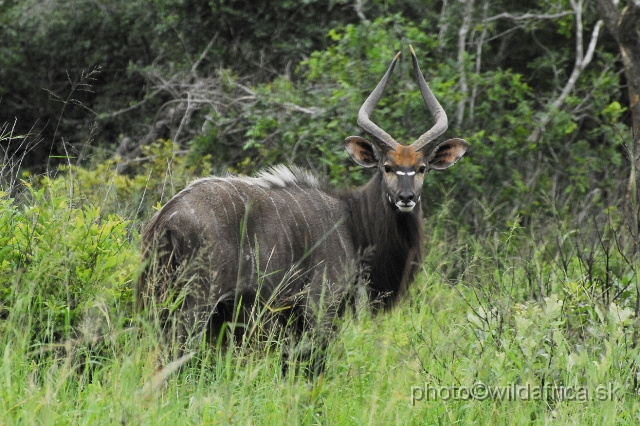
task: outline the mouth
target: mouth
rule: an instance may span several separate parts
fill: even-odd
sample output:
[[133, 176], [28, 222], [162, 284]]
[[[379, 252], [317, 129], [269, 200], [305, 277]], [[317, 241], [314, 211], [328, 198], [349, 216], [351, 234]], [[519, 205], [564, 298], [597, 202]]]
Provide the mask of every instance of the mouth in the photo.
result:
[[414, 202], [405, 203], [403, 202], [398, 202], [394, 205], [402, 212], [411, 212], [415, 206], [417, 204]]
[[387, 197], [390, 204], [394, 205], [402, 212], [410, 212], [415, 208], [416, 204], [420, 202], [421, 197], [419, 195], [417, 202], [413, 201], [406, 202], [400, 201], [398, 201], [394, 203], [390, 195], [388, 194], [387, 193]]

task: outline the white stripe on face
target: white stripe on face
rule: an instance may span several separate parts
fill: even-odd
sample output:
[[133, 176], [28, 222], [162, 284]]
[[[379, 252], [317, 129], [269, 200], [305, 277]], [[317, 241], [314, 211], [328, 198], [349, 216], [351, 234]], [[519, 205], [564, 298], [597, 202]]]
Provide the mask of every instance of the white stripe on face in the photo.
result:
[[415, 175], [416, 172], [414, 171], [408, 172], [396, 171], [395, 173], [398, 175], [402, 176], [406, 175], [411, 176]]

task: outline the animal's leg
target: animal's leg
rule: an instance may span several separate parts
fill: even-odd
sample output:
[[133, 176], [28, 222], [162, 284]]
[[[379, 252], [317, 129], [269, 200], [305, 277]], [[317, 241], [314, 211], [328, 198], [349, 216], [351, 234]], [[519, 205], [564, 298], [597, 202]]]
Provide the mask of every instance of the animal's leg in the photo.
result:
[[[349, 287], [345, 283], [344, 275], [322, 273], [318, 275], [308, 286], [300, 304], [300, 319], [302, 331], [291, 353], [286, 358], [291, 358], [296, 361], [307, 364], [305, 372], [308, 377], [316, 377], [324, 372], [325, 365], [326, 349], [336, 328], [335, 319], [337, 318], [339, 309]], [[283, 372], [286, 373], [288, 364], [285, 358], [283, 364]]]
[[215, 282], [215, 276], [209, 276], [200, 270], [188, 275], [189, 279], [182, 285], [176, 286], [181, 290], [174, 297], [171, 305], [167, 306], [168, 311], [168, 317], [164, 327], [165, 341], [172, 350], [172, 359], [180, 357], [200, 344], [207, 330], [207, 326], [215, 311], [218, 300]]

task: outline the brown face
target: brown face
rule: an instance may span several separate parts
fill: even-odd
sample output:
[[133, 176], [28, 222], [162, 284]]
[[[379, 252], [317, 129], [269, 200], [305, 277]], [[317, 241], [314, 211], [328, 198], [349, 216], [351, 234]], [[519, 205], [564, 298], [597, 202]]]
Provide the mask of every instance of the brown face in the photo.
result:
[[429, 148], [430, 154], [421, 151], [417, 151], [411, 146], [404, 146], [400, 145], [382, 152], [371, 142], [361, 137], [351, 136], [345, 140], [346, 149], [354, 160], [359, 164], [365, 167], [377, 167], [383, 177], [384, 185], [386, 189], [385, 200], [395, 206], [401, 212], [411, 212], [421, 199], [421, 192], [424, 176], [430, 169], [441, 170], [449, 167], [459, 160], [467, 149], [467, 143], [462, 139], [452, 139], [441, 143], [434, 148]]
[[419, 137], [409, 146], [402, 146], [386, 132], [371, 121], [370, 116], [378, 102], [401, 54], [400, 51], [393, 59], [387, 71], [358, 111], [357, 123], [366, 131], [375, 137], [378, 143], [375, 144], [361, 137], [355, 136], [348, 137], [345, 141], [346, 149], [356, 162], [365, 167], [377, 167], [384, 179], [385, 199], [402, 212], [411, 212], [420, 200], [420, 196], [424, 175], [430, 169], [442, 170], [449, 167], [459, 160], [469, 146], [463, 139], [452, 139], [438, 143], [433, 142], [446, 131], [448, 124], [446, 113], [435, 97], [425, 80], [419, 66], [417, 57], [413, 48], [409, 45], [414, 70], [422, 98], [436, 122], [430, 129]]
[[383, 155], [383, 160], [380, 169], [381, 170], [387, 191], [387, 200], [398, 208], [402, 212], [410, 212], [420, 201], [421, 190], [424, 176], [428, 169], [427, 161], [421, 152], [416, 152], [411, 146], [399, 146], [394, 150], [389, 151]]

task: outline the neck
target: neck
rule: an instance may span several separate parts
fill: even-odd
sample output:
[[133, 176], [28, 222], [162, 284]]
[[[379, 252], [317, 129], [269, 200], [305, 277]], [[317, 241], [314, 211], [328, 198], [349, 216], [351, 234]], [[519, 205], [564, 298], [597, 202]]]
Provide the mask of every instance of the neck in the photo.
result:
[[401, 212], [387, 200], [381, 174], [377, 172], [369, 183], [353, 192], [347, 200], [349, 206], [352, 235], [361, 257], [365, 272], [368, 276], [371, 296], [380, 300], [386, 308], [390, 307], [405, 290], [414, 277], [421, 263], [423, 238], [422, 217], [420, 207], [416, 206], [412, 212]]

